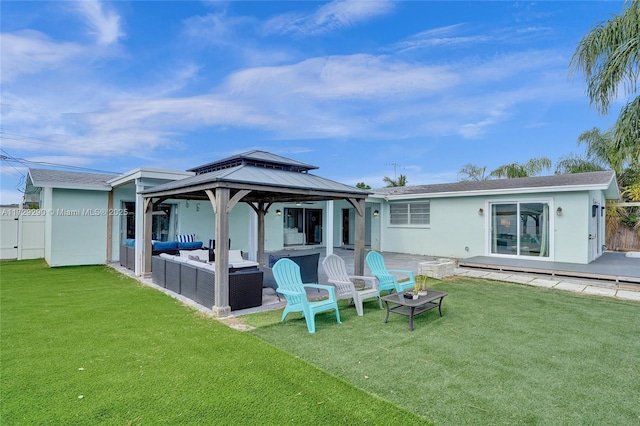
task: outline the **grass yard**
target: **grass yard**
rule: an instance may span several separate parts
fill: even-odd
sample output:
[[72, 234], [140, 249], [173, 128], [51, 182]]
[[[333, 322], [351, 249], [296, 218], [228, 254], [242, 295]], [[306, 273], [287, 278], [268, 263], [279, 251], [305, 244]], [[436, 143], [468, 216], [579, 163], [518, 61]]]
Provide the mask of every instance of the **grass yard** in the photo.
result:
[[[49, 269], [42, 260], [0, 263], [0, 374], [0, 421], [1, 425], [111, 425], [205, 425], [368, 424], [374, 425], [407, 424], [429, 424], [423, 417], [370, 394], [349, 383], [271, 345], [250, 334], [233, 330], [214, 319], [205, 317], [171, 298], [105, 266], [75, 267]], [[280, 327], [280, 333], [291, 333], [289, 339], [309, 338], [292, 323]], [[330, 328], [323, 327], [320, 339], [327, 337]], [[267, 334], [277, 333], [278, 327], [268, 326]]]
[[640, 303], [474, 279], [459, 279], [447, 281], [430, 280], [430, 287], [450, 293], [443, 301], [443, 315], [441, 319], [436, 309], [416, 317], [414, 332], [408, 332], [408, 317], [391, 314], [388, 324], [384, 324], [384, 311], [379, 310], [376, 302], [365, 302], [365, 316], [357, 318], [354, 307], [341, 306], [342, 324], [338, 325], [332, 313], [317, 315], [316, 335], [308, 335], [303, 318], [291, 313], [285, 323], [279, 323], [281, 312], [267, 312], [247, 316], [244, 321], [257, 327], [252, 334], [383, 399], [391, 401], [440, 425], [640, 425]]

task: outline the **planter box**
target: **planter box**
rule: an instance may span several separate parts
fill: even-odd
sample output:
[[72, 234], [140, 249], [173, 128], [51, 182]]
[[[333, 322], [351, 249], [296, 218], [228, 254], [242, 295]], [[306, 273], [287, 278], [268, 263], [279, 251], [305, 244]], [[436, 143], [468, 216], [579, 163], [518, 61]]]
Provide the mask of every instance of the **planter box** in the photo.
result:
[[420, 262], [419, 265], [418, 274], [438, 279], [449, 277], [454, 275], [455, 262], [451, 260], [447, 259], [437, 259], [439, 260]]

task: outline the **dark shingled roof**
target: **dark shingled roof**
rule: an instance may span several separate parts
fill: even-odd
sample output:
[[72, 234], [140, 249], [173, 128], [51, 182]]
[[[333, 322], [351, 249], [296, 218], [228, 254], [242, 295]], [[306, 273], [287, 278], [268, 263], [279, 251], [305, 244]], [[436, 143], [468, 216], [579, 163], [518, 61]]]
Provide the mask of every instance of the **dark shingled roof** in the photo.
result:
[[82, 189], [103, 190], [107, 191], [111, 190], [111, 185], [106, 182], [114, 178], [117, 174], [103, 174], [79, 172], [65, 171], [45, 169], [29, 169], [29, 174], [34, 187], [49, 187], [75, 189]]
[[488, 180], [482, 181], [464, 181], [451, 183], [397, 187], [389, 187], [372, 190], [375, 195], [387, 197], [400, 196], [421, 195], [419, 196], [455, 193], [459, 195], [473, 195], [486, 192], [514, 192], [528, 190], [543, 190], [548, 189], [552, 191], [562, 188], [587, 188], [592, 189], [597, 188], [606, 189], [615, 179], [615, 173], [611, 171], [593, 172], [520, 178]]

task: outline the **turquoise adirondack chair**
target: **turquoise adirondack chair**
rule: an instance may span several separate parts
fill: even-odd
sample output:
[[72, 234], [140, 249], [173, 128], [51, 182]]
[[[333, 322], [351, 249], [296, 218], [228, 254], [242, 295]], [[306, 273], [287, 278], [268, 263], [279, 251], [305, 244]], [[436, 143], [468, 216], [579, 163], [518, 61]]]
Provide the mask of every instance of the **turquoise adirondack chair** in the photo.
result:
[[[387, 269], [382, 255], [376, 251], [372, 251], [367, 254], [365, 260], [371, 272], [379, 281], [378, 289], [381, 294], [384, 290], [390, 293], [394, 290], [399, 293], [403, 291], [413, 289], [415, 285], [415, 280], [414, 273], [409, 270]], [[396, 274], [401, 274], [406, 276], [409, 280], [399, 282], [398, 278]]]
[[[272, 270], [278, 287], [276, 291], [284, 296], [287, 302], [281, 319], [281, 323], [290, 312], [301, 312], [305, 319], [309, 333], [315, 333], [315, 317], [316, 313], [326, 311], [335, 310], [337, 323], [341, 323], [334, 286], [304, 283], [303, 284], [300, 273], [300, 267], [290, 259], [282, 258], [275, 263]], [[309, 301], [305, 289], [306, 287], [326, 290], [329, 294], [328, 299], [319, 301]]]

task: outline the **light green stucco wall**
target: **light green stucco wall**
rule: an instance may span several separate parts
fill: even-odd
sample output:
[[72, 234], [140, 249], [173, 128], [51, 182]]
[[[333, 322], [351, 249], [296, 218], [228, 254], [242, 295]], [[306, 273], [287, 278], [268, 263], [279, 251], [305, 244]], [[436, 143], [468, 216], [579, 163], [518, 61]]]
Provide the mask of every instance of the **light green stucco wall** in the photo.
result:
[[[484, 255], [485, 248], [484, 225], [485, 217], [478, 214], [479, 208], [485, 208], [485, 202], [483, 198], [477, 197], [459, 197], [457, 198], [439, 198], [430, 200], [430, 223], [429, 227], [419, 226], [393, 226], [389, 224], [389, 203], [383, 203], [381, 218], [383, 232], [381, 250], [386, 251], [435, 256], [461, 258], [476, 255]], [[465, 247], [469, 247], [469, 251], [465, 251]]]
[[555, 226], [554, 241], [555, 257], [555, 261], [561, 262], [580, 263], [588, 263], [588, 255], [590, 206], [589, 195], [588, 191], [579, 193], [569, 193], [556, 196], [556, 206], [554, 210], [561, 206], [563, 215], [554, 214]]
[[[51, 266], [51, 239], [52, 219], [52, 215], [45, 215], [45, 236], [44, 240], [45, 248], [44, 252], [45, 260]], [[40, 194], [40, 208], [46, 211], [50, 211], [52, 207], [52, 188], [43, 188]]]
[[247, 252], [249, 248], [250, 238], [251, 221], [253, 216], [251, 207], [244, 203], [240, 202], [234, 206], [229, 217], [229, 236], [231, 239], [231, 249]]
[[[264, 249], [266, 252], [273, 251], [282, 250], [284, 243], [284, 238], [283, 234], [284, 226], [284, 210], [285, 204], [281, 203], [275, 203], [269, 208], [269, 212], [265, 217], [265, 234]], [[280, 210], [283, 214], [280, 216], [276, 215], [276, 210]], [[292, 205], [285, 205], [288, 207]]]
[[46, 231], [50, 236], [50, 255], [48, 261], [51, 267], [74, 265], [105, 264], [106, 260], [107, 244], [107, 221], [109, 216], [108, 207], [108, 192], [58, 189], [53, 189], [50, 218], [50, 229]]
[[[604, 200], [603, 195], [597, 191], [592, 193], [584, 192], [569, 192], [526, 194], [515, 196], [491, 196], [434, 198], [430, 199], [431, 218], [429, 227], [409, 226], [389, 226], [389, 204], [382, 201], [382, 251], [397, 252], [441, 257], [462, 258], [489, 255], [489, 202], [538, 201], [546, 201], [550, 203], [550, 249], [551, 257], [539, 260], [553, 260], [559, 262], [588, 263], [589, 239], [589, 225], [591, 200], [594, 196]], [[563, 213], [560, 217], [555, 214], [557, 207], [562, 207]], [[482, 216], [478, 212], [480, 207], [484, 212]], [[536, 259], [534, 256], [526, 259]]]
[[207, 246], [210, 239], [215, 239], [215, 218], [212, 205], [209, 201], [198, 201], [192, 200], [188, 201], [182, 200], [168, 200], [164, 203], [171, 204], [178, 204], [176, 209], [178, 221], [177, 224], [176, 234], [195, 234], [196, 241], [202, 241]]

